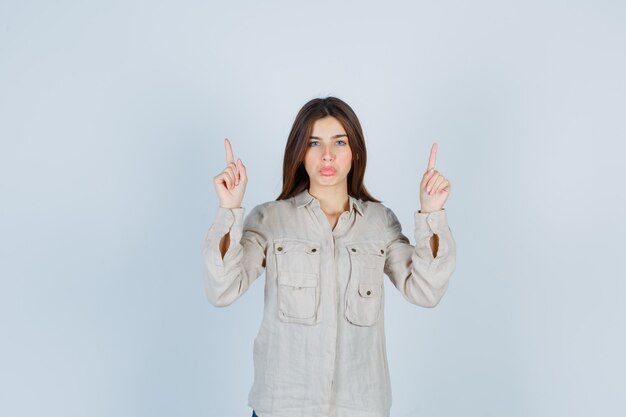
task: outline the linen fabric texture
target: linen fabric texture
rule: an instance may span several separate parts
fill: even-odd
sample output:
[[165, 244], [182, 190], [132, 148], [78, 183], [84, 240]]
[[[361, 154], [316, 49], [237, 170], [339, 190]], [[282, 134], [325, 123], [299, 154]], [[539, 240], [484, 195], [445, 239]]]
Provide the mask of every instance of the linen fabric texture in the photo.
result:
[[[389, 417], [392, 398], [384, 329], [384, 279], [385, 273], [408, 302], [424, 307], [436, 307], [447, 289], [450, 277], [456, 266], [456, 247], [444, 209], [429, 213], [414, 212], [415, 247], [402, 232], [401, 225], [393, 211], [380, 203], [369, 202], [349, 196], [349, 210], [341, 214], [333, 230], [316, 197], [305, 190], [295, 196], [284, 200], [268, 202], [255, 206], [244, 220], [244, 208], [218, 208], [214, 221], [203, 239], [204, 285], [209, 302], [215, 306], [228, 306], [236, 300], [265, 272], [264, 308], [262, 322], [253, 346], [254, 380], [248, 396], [248, 404], [261, 417]], [[219, 247], [220, 239], [230, 232], [230, 244], [222, 259]], [[429, 244], [434, 233], [440, 238], [435, 258]]]

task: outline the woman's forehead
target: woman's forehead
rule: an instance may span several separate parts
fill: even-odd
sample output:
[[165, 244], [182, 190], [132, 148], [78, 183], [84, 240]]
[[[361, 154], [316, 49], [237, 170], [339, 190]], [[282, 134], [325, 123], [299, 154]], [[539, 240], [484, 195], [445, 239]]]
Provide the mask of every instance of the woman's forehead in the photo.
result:
[[330, 116], [328, 116], [323, 118], [316, 120], [313, 125], [312, 132], [312, 136], [320, 137], [329, 137], [337, 135], [345, 135], [346, 133], [344, 128], [337, 118]]

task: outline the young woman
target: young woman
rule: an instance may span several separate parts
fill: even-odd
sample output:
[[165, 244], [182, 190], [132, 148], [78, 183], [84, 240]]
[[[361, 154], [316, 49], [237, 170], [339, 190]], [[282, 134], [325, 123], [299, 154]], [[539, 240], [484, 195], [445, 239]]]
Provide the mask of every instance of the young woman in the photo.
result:
[[[239, 158], [235, 163], [230, 141], [225, 140], [227, 167], [213, 179], [219, 202], [214, 223], [207, 232], [203, 244], [205, 286], [208, 299], [214, 306], [228, 306], [244, 293], [256, 278], [265, 272], [265, 300], [262, 324], [254, 342], [254, 381], [247, 400], [256, 417], [388, 417], [391, 404], [391, 391], [385, 343], [384, 320], [384, 277], [385, 273], [405, 299], [414, 304], [426, 307], [435, 307], [446, 291], [450, 277], [455, 268], [456, 249], [443, 206], [450, 193], [450, 182], [435, 169], [437, 144], [433, 144], [427, 168], [419, 187], [420, 210], [414, 213], [416, 246], [411, 245], [393, 211], [371, 196], [363, 184], [367, 156], [363, 133], [355, 113], [345, 102], [333, 97], [310, 100], [298, 113], [287, 141], [283, 164], [283, 190], [277, 199], [255, 206], [245, 219], [242, 202], [248, 178], [246, 167]], [[398, 178], [396, 166], [388, 172], [391, 178]]]

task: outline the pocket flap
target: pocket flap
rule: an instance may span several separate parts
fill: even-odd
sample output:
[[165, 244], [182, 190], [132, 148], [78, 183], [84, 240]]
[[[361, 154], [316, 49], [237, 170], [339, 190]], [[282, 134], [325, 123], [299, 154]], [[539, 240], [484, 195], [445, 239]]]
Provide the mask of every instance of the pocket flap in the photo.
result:
[[367, 241], [365, 242], [355, 242], [347, 244], [348, 252], [356, 255], [361, 254], [383, 257], [385, 253], [385, 241]]
[[274, 254], [282, 254], [295, 251], [298, 252], [305, 252], [309, 254], [319, 254], [320, 250], [320, 243], [312, 241], [301, 240], [293, 239], [278, 239], [274, 241]]
[[285, 285], [295, 287], [305, 287], [309, 288], [318, 286], [317, 274], [307, 273], [279, 273], [278, 280], [278, 285]]
[[358, 290], [360, 295], [367, 298], [372, 297], [376, 297], [380, 295], [380, 284], [372, 283], [359, 283], [359, 288]]

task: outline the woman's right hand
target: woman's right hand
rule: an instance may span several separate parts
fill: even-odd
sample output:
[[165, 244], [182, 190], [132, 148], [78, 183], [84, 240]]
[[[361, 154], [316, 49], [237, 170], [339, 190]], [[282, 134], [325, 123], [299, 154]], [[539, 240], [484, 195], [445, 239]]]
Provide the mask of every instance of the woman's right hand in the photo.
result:
[[227, 137], [224, 142], [226, 151], [226, 159], [227, 165], [224, 170], [214, 177], [214, 184], [219, 201], [220, 207], [229, 208], [240, 208], [242, 202], [248, 180], [246, 169], [239, 157], [236, 164], [235, 163], [231, 145]]

